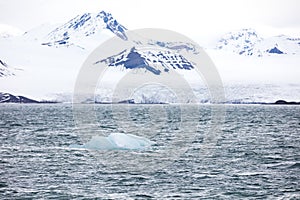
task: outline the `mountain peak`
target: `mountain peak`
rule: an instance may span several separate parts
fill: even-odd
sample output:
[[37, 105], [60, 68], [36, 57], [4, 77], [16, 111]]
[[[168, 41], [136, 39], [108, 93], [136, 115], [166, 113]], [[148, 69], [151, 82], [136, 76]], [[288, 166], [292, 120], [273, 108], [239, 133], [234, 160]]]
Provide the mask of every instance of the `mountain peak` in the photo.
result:
[[83, 37], [88, 37], [95, 34], [99, 33], [104, 30], [108, 30], [122, 39], [127, 41], [127, 37], [125, 33], [126, 28], [122, 25], [118, 23], [116, 19], [113, 18], [111, 14], [104, 11], [97, 13], [85, 13], [81, 15], [77, 15], [77, 16], [66, 23], [50, 32], [47, 36], [47, 42], [42, 43], [43, 45], [54, 46], [58, 47], [59, 46], [67, 46], [71, 45], [76, 44], [76, 40], [77, 40]]
[[264, 55], [285, 54], [292, 54], [292, 55], [300, 53], [300, 49], [299, 40], [296, 38], [291, 38], [284, 35], [280, 35], [272, 37], [267, 38], [263, 38], [259, 36], [255, 30], [251, 28], [246, 28], [225, 34], [218, 42], [216, 48], [236, 53], [240, 55], [252, 56], [252, 55], [260, 57]]
[[146, 49], [134, 47], [133, 48], [124, 50], [118, 54], [96, 62], [95, 64], [104, 63], [110, 67], [122, 67], [126, 69], [137, 70], [144, 70], [152, 73], [156, 75], [160, 75], [162, 73], [167, 73], [170, 69], [179, 70], [189, 70], [194, 69], [194, 65], [179, 53], [169, 51], [168, 48], [162, 49]]
[[252, 50], [254, 45], [262, 40], [262, 38], [258, 36], [257, 32], [254, 29], [250, 28], [246, 28], [234, 32], [230, 32], [226, 34], [218, 41], [217, 48], [218, 49], [230, 50], [241, 55], [241, 54], [252, 55]]

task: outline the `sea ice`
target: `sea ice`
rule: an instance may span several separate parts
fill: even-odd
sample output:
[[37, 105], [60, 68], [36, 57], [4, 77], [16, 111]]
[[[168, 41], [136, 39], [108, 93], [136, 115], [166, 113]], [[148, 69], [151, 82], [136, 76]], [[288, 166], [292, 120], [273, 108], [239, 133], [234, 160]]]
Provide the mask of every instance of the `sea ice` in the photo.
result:
[[112, 133], [106, 137], [102, 136], [93, 136], [90, 141], [82, 145], [70, 145], [71, 148], [82, 148], [86, 149], [105, 150], [114, 150], [118, 149], [127, 150], [142, 150], [147, 148], [154, 144], [154, 142], [149, 140], [149, 139], [134, 135], [130, 134], [120, 133]]

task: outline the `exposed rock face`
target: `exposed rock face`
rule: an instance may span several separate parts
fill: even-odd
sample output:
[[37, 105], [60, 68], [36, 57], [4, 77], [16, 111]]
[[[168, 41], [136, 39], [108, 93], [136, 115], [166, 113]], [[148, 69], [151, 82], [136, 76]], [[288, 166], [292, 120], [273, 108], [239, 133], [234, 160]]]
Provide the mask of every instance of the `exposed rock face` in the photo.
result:
[[15, 96], [11, 94], [7, 93], [0, 93], [0, 103], [40, 103], [40, 102], [23, 96]]
[[282, 105], [300, 105], [300, 102], [288, 102], [284, 100], [279, 100], [277, 101], [273, 104]]

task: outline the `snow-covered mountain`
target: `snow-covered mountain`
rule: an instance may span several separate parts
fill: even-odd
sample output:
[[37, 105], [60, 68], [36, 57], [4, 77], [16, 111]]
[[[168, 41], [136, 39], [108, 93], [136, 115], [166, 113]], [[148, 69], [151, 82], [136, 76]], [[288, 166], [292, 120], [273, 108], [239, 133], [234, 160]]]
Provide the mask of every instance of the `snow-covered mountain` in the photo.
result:
[[259, 57], [268, 55], [281, 54], [296, 55], [300, 55], [300, 38], [293, 38], [283, 35], [276, 36], [265, 38], [261, 37], [254, 29], [241, 29], [241, 30], [225, 34], [218, 42], [216, 48], [220, 50], [224, 50], [242, 55], [252, 56], [259, 56]]
[[[36, 99], [46, 99], [53, 94], [69, 94], [72, 92], [78, 71], [84, 61], [91, 52], [104, 41], [116, 35], [121, 39], [125, 40], [127, 37], [125, 32], [126, 28], [122, 25], [109, 13], [102, 11], [98, 13], [85, 13], [74, 18], [62, 24], [43, 24], [33, 29], [26, 31], [24, 34], [13, 37], [0, 38], [0, 46], [2, 50], [0, 53], [0, 58], [3, 62], [0, 66], [0, 91], [8, 92], [13, 94], [28, 95], [32, 96]], [[16, 65], [19, 70], [13, 70]], [[16, 76], [7, 76], [14, 74]]]
[[38, 101], [22, 96], [17, 96], [7, 93], [1, 93], [0, 91], [0, 103], [39, 103]]
[[96, 62], [95, 65], [99, 62], [105, 63], [107, 65], [111, 67], [122, 67], [126, 69], [133, 69], [137, 70], [138, 69], [148, 71], [154, 74], [159, 75], [163, 72], [168, 72], [171, 68], [175, 69], [188, 70], [194, 69], [194, 66], [185, 58], [181, 54], [172, 52], [167, 50], [147, 49], [139, 49], [134, 47], [129, 50], [126, 49], [118, 54]]
[[46, 36], [42, 45], [55, 46], [55, 47], [64, 46], [76, 45], [80, 46], [80, 40], [94, 35], [101, 32], [105, 31], [109, 31], [116, 35], [122, 39], [127, 41], [127, 37], [125, 33], [126, 28], [122, 25], [118, 23], [116, 19], [113, 18], [111, 14], [103, 11], [97, 13], [84, 13], [83, 15], [79, 15], [72, 19], [68, 22], [58, 27], [49, 33]]

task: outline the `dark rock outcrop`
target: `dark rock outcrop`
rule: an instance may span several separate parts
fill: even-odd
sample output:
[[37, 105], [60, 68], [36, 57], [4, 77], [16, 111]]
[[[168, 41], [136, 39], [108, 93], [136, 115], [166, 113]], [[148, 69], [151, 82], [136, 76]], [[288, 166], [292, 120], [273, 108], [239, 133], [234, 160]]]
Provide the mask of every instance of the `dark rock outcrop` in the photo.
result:
[[280, 105], [300, 105], [300, 102], [296, 102], [292, 101], [293, 102], [288, 102], [284, 100], [279, 100], [277, 101], [273, 104]]
[[271, 49], [266, 52], [278, 54], [282, 54], [285, 52], [283, 52], [276, 47], [275, 47]]
[[40, 102], [35, 100], [22, 96], [15, 96], [11, 94], [7, 93], [0, 93], [0, 103], [38, 103]]

